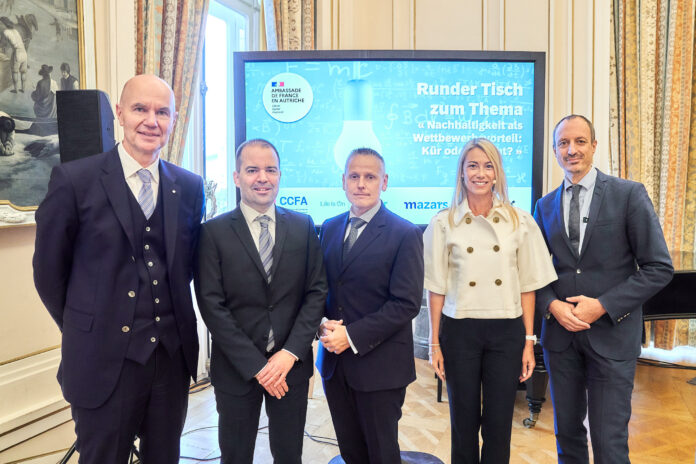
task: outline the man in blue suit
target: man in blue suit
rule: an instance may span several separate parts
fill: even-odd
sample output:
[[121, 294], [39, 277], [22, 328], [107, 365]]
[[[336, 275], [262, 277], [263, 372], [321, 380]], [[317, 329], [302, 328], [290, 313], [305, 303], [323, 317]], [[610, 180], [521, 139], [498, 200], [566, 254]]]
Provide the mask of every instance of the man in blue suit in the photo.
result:
[[588, 463], [587, 432], [582, 422], [588, 414], [595, 463], [629, 463], [628, 424], [631, 414], [631, 396], [642, 331], [642, 304], [670, 281], [673, 269], [660, 224], [643, 184], [606, 175], [591, 166], [597, 143], [592, 123], [583, 116], [571, 115], [562, 119], [554, 129], [554, 151], [558, 162], [566, 175], [561, 186], [538, 201], [535, 216], [552, 255], [559, 279], [537, 292], [537, 310], [543, 313], [542, 341], [545, 361], [550, 376], [551, 394], [554, 407], [558, 457], [560, 464]]
[[322, 228], [321, 241], [329, 287], [324, 324], [320, 328], [322, 345], [317, 360], [342, 457], [347, 464], [399, 463], [398, 426], [407, 385], [416, 379], [411, 321], [418, 313], [422, 302], [424, 273], [422, 233], [416, 226], [389, 211], [380, 200], [381, 192], [386, 190], [388, 178], [382, 157], [373, 149], [359, 148], [349, 154], [343, 178], [343, 187], [351, 206], [350, 211], [326, 221]]
[[52, 172], [47, 195], [36, 213], [36, 243], [33, 263], [35, 284], [42, 301], [62, 332], [62, 361], [57, 375], [65, 398], [71, 405], [81, 463], [126, 463], [135, 436], [140, 436], [140, 450], [144, 463], [178, 463], [179, 442], [186, 415], [189, 384], [197, 369], [198, 338], [190, 288], [193, 258], [204, 207], [202, 178], [158, 158], [176, 119], [174, 93], [164, 81], [152, 75], [139, 75], [127, 81], [115, 110], [125, 135], [121, 144], [110, 151], [57, 166]]

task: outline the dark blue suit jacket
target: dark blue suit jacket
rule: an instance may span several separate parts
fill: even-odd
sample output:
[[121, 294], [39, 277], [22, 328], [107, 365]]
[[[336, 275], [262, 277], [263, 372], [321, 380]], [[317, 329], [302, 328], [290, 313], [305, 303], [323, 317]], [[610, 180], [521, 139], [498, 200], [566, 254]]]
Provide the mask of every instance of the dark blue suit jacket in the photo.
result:
[[[537, 291], [536, 303], [538, 311], [545, 313], [554, 298], [563, 301], [570, 296], [583, 295], [599, 299], [607, 313], [591, 325], [588, 334], [589, 341], [595, 351], [603, 357], [620, 360], [632, 359], [639, 355], [642, 330], [642, 304], [670, 281], [673, 271], [671, 260], [658, 219], [644, 186], [639, 183], [610, 176], [598, 171], [585, 233], [580, 253], [572, 249], [564, 226], [562, 197], [563, 185], [537, 202], [534, 215], [553, 257], [558, 280]], [[542, 330], [542, 344], [546, 350], [563, 351], [571, 343], [573, 334], [561, 326], [554, 318], [544, 319]]]
[[246, 394], [257, 382], [253, 377], [267, 364], [266, 353], [269, 330], [272, 325], [276, 350], [285, 348], [299, 358], [285, 380], [290, 386], [307, 380], [313, 373], [313, 361], [311, 345], [320, 322], [326, 297], [326, 280], [319, 242], [313, 222], [309, 216], [276, 207], [276, 224], [270, 284], [266, 279], [266, 273], [244, 216], [239, 208], [211, 219], [202, 226], [195, 281], [196, 292], [201, 314], [212, 334], [211, 377], [215, 388], [236, 395]]
[[[109, 397], [119, 376], [129, 342], [130, 331], [124, 328], [133, 325], [136, 300], [128, 292], [138, 292], [138, 274], [134, 258], [133, 224], [128, 197], [129, 193], [116, 147], [107, 152], [57, 166], [52, 171], [47, 194], [36, 213], [36, 242], [33, 262], [35, 285], [41, 299], [62, 332], [62, 360], [58, 375], [65, 399], [76, 407], [97, 408]], [[167, 263], [174, 313], [189, 373], [194, 377], [197, 369], [198, 345], [196, 322], [190, 289], [193, 258], [204, 207], [203, 181], [200, 177], [160, 159], [160, 186], [162, 193]]]
[[415, 379], [415, 369], [411, 320], [419, 313], [423, 294], [424, 272], [422, 233], [419, 228], [389, 211], [383, 205], [357, 239], [346, 260], [342, 259], [343, 244], [349, 213], [345, 213], [326, 221], [322, 228], [321, 240], [329, 286], [325, 316], [330, 319], [343, 320], [352, 341], [358, 351], [357, 355], [349, 348], [338, 356], [320, 347], [317, 365], [323, 378], [331, 378], [339, 356], [343, 362], [346, 378], [351, 387], [359, 391], [375, 391], [404, 387]]

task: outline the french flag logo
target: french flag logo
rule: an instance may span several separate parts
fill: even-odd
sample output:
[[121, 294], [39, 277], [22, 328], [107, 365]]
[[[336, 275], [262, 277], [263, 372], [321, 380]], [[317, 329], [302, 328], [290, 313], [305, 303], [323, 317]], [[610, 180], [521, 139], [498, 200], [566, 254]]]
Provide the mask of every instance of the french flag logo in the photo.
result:
[[282, 81], [273, 81], [272, 83], [272, 87], [284, 87], [284, 82]]

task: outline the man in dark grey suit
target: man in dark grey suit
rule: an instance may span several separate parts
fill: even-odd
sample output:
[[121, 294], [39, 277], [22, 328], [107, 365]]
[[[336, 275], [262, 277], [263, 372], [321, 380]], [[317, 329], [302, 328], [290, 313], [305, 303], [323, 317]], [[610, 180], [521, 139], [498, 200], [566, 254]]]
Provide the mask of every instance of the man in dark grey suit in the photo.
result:
[[606, 175], [591, 166], [597, 143], [592, 123], [583, 116], [571, 115], [562, 119], [554, 129], [554, 150], [558, 163], [566, 174], [562, 186], [537, 201], [535, 217], [549, 247], [559, 279], [537, 292], [537, 309], [545, 315], [542, 330], [542, 341], [546, 365], [550, 376], [551, 394], [554, 407], [558, 457], [560, 463], [588, 463], [587, 432], [582, 422], [588, 414], [595, 463], [629, 463], [628, 438], [628, 423], [631, 413], [631, 396], [642, 331], [642, 304], [670, 281], [673, 269], [661, 227], [643, 184]]
[[319, 241], [311, 217], [275, 206], [280, 180], [279, 156], [275, 148], [269, 141], [255, 139], [243, 143], [237, 150], [234, 180], [241, 193], [241, 202], [238, 207], [207, 222], [201, 228], [198, 263], [194, 278], [200, 311], [212, 335], [211, 375], [219, 416], [219, 440], [223, 463], [252, 464], [261, 404], [264, 399], [269, 420], [270, 448], [275, 464], [301, 464], [303, 435], [307, 406], [308, 380], [313, 373], [312, 343], [324, 311], [327, 287]]

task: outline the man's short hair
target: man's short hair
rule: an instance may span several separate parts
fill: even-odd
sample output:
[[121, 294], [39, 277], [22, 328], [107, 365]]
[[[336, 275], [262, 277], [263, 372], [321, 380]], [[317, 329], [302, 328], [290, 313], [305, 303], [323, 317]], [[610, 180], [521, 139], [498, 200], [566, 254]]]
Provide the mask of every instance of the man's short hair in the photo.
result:
[[61, 64], [60, 69], [60, 70], [69, 74], [70, 74], [70, 68], [69, 64], [64, 62], [64, 63]]
[[244, 149], [248, 146], [258, 146], [264, 148], [269, 148], [273, 150], [276, 155], [278, 159], [278, 163], [280, 166], [280, 161], [278, 152], [275, 146], [270, 142], [264, 139], [258, 138], [248, 140], [239, 145], [236, 151], [235, 155], [236, 167], [236, 171], [239, 172], [241, 165], [241, 155]]
[[554, 128], [553, 133], [553, 148], [556, 149], [556, 140], [555, 138], [557, 130], [560, 124], [565, 121], [577, 118], [584, 120], [590, 129], [591, 137], [590, 143], [595, 143], [595, 129], [592, 123], [589, 119], [582, 115], [576, 114], [571, 114], [558, 121], [558, 122]]
[[385, 162], [383, 157], [375, 150], [371, 148], [365, 147], [357, 148], [352, 150], [346, 160], [344, 171], [347, 171], [347, 168], [352, 158], [358, 155], [372, 156], [376, 158], [380, 161], [383, 171], [385, 170]]

